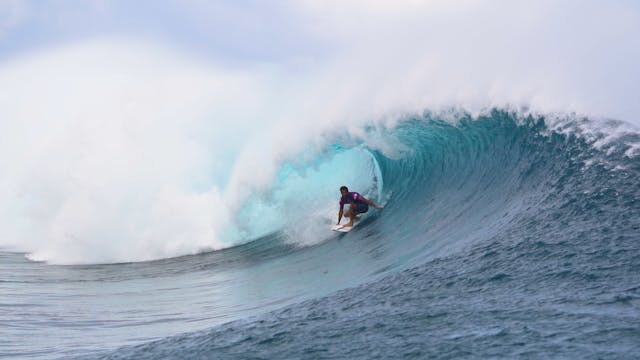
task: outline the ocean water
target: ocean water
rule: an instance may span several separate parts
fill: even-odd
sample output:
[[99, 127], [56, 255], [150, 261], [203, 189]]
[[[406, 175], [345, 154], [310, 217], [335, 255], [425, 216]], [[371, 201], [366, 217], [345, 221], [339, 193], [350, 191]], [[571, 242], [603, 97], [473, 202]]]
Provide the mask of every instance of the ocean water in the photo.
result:
[[[637, 358], [640, 351], [640, 186], [639, 133], [616, 121], [592, 120], [565, 115], [541, 116], [496, 109], [474, 118], [463, 112], [406, 117], [389, 127], [373, 125], [362, 128], [362, 137], [335, 137], [327, 146], [283, 163], [266, 191], [249, 199], [236, 215], [243, 225], [228, 235], [246, 239], [219, 250], [149, 261], [67, 265], [35, 261], [29, 252], [0, 251], [0, 357], [44, 359], [55, 358], [123, 359], [192, 358], [381, 358]], [[348, 235], [328, 231], [337, 218], [338, 186], [346, 185], [385, 205], [384, 210], [374, 210]]]

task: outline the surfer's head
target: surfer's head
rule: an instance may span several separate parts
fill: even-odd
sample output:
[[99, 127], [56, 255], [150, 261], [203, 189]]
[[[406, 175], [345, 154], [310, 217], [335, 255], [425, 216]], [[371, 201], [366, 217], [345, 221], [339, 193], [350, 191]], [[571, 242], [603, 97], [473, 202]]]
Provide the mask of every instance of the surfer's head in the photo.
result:
[[341, 195], [344, 196], [348, 195], [349, 190], [348, 189], [346, 186], [341, 186], [340, 189]]

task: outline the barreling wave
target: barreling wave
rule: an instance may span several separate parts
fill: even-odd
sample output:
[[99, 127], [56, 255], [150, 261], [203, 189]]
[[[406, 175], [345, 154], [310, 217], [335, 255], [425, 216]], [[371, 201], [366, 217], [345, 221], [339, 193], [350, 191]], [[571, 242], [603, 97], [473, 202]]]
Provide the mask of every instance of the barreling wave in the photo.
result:
[[[291, 166], [284, 168], [269, 196], [262, 196], [253, 211], [264, 210], [268, 205], [279, 210], [284, 203], [294, 212], [283, 211], [284, 216], [294, 220], [245, 245], [207, 254], [141, 266], [134, 275], [155, 268], [182, 268], [196, 285], [221, 276], [225, 281], [207, 286], [234, 300], [220, 310], [210, 304], [203, 312], [207, 317], [224, 316], [226, 320], [243, 319], [203, 331], [162, 338], [157, 341], [108, 353], [107, 358], [202, 357], [235, 355], [251, 351], [261, 357], [296, 357], [314, 350], [349, 357], [367, 357], [373, 337], [396, 345], [376, 347], [376, 355], [398, 358], [398, 347], [411, 354], [432, 354], [446, 343], [449, 351], [477, 346], [479, 338], [490, 349], [500, 348], [501, 354], [521, 354], [522, 344], [541, 353], [576, 355], [574, 340], [560, 347], [548, 341], [547, 328], [555, 338], [582, 339], [590, 351], [611, 355], [609, 346], [592, 348], [593, 341], [614, 333], [620, 349], [637, 347], [637, 330], [629, 331], [638, 314], [628, 315], [638, 290], [633, 274], [640, 267], [637, 243], [640, 189], [637, 183], [640, 167], [637, 157], [629, 156], [639, 137], [632, 132], [600, 144], [602, 137], [590, 138], [575, 132], [550, 130], [547, 119], [497, 110], [476, 118], [464, 114], [453, 121], [430, 115], [403, 120], [393, 129], [368, 128], [370, 142], [351, 139], [330, 145], [310, 168]], [[327, 234], [334, 220], [338, 189], [332, 182], [342, 184], [347, 174], [364, 193], [387, 205], [366, 218], [364, 224], [345, 235]], [[198, 304], [219, 300], [198, 300], [198, 291], [183, 283], [180, 293], [196, 293], [183, 301]], [[304, 192], [331, 200], [333, 211], [325, 211], [323, 201], [311, 201]], [[465, 332], [452, 338], [452, 324], [465, 323]], [[280, 307], [285, 308], [256, 319], [249, 315]], [[589, 325], [595, 320], [604, 331], [592, 334]], [[585, 120], [565, 119], [570, 128]], [[349, 339], [336, 346], [335, 336]], [[418, 344], [400, 339], [419, 338]], [[319, 210], [317, 218], [304, 216]], [[306, 218], [318, 224], [303, 223]]]
[[[105, 350], [160, 338], [160, 342], [109, 353], [106, 357], [125, 358], [184, 357], [184, 349], [195, 357], [223, 356], [229, 352], [257, 351], [266, 358], [277, 356], [261, 339], [291, 335], [284, 357], [297, 357], [305, 346], [326, 333], [367, 335], [344, 343], [350, 345], [370, 336], [381, 336], [377, 325], [382, 316], [391, 328], [423, 330], [419, 311], [440, 307], [444, 315], [434, 320], [426, 338], [447, 342], [447, 324], [469, 314], [488, 314], [488, 318], [465, 317], [463, 322], [482, 334], [485, 324], [495, 320], [493, 312], [482, 312], [483, 302], [467, 301], [458, 294], [475, 294], [487, 299], [499, 298], [500, 310], [522, 310], [527, 323], [567, 321], [574, 325], [573, 313], [559, 318], [555, 312], [540, 311], [539, 300], [555, 305], [564, 289], [595, 306], [633, 299], [637, 286], [633, 273], [640, 268], [637, 243], [640, 190], [637, 181], [640, 165], [633, 152], [639, 136], [631, 131], [617, 136], [585, 136], [578, 131], [585, 121], [567, 118], [563, 130], [550, 129], [549, 119], [496, 110], [483, 116], [455, 115], [455, 121], [431, 114], [400, 121], [392, 128], [369, 126], [360, 138], [339, 136], [321, 151], [281, 166], [270, 189], [252, 195], [236, 215], [246, 227], [238, 229], [247, 241], [226, 249], [153, 261], [111, 265], [47, 266], [24, 261], [19, 255], [1, 253], [8, 278], [1, 283], [8, 294], [20, 287], [49, 288], [49, 296], [21, 296], [5, 320], [50, 341], [38, 348], [39, 353], [90, 354], [96, 348], [78, 346], [74, 339], [81, 338], [90, 344], [100, 342]], [[345, 235], [329, 231], [337, 216], [338, 187], [344, 184], [387, 206], [382, 210], [370, 210], [362, 225]], [[251, 316], [284, 307], [267, 329], [236, 343], [236, 327], [244, 333], [256, 328]], [[19, 331], [7, 335], [13, 354], [28, 354], [34, 347]], [[336, 329], [331, 317], [306, 316], [318, 312], [330, 312], [346, 308]], [[46, 327], [28, 315], [33, 306], [42, 306], [37, 318], [57, 319]], [[633, 316], [622, 320], [615, 317], [604, 319], [615, 330], [634, 320]], [[364, 306], [365, 313], [348, 311], [376, 298], [381, 302]], [[149, 335], [143, 340], [122, 329], [128, 327]], [[201, 334], [191, 332], [241, 319]], [[77, 316], [85, 316], [94, 320], [79, 327]], [[536, 339], [515, 338], [514, 342], [536, 343]], [[363, 330], [351, 328], [360, 323], [372, 324]], [[566, 331], [572, 336], [582, 330], [574, 327]], [[330, 329], [319, 335], [314, 325]], [[284, 329], [282, 335], [272, 334], [270, 329]], [[425, 344], [427, 353], [438, 344]], [[388, 306], [389, 299], [399, 299], [393, 307]], [[453, 304], [468, 311], [456, 313]], [[215, 334], [216, 342], [209, 341], [210, 333]], [[101, 289], [88, 295], [86, 289]]]
[[[21, 198], [14, 215], [23, 216], [22, 206], [29, 211], [25, 215], [34, 225], [18, 227], [39, 235], [27, 249], [32, 259], [63, 263], [96, 263], [138, 261], [166, 258], [232, 247], [271, 236], [299, 245], [313, 245], [331, 240], [334, 236], [326, 230], [336, 219], [337, 190], [342, 184], [388, 206], [382, 217], [377, 211], [367, 222], [376, 224], [370, 229], [383, 237], [419, 240], [410, 248], [428, 248], [451, 249], [472, 239], [485, 238], [503, 230], [516, 218], [551, 205], [550, 198], [560, 201], [577, 196], [571, 192], [558, 199], [559, 189], [566, 182], [585, 181], [592, 184], [582, 191], [587, 194], [601, 192], [602, 182], [591, 183], [590, 179], [607, 176], [612, 171], [634, 171], [640, 142], [638, 133], [617, 122], [596, 121], [568, 116], [537, 116], [495, 109], [480, 116], [473, 116], [461, 111], [404, 118], [388, 128], [374, 122], [356, 132], [310, 134], [313, 143], [328, 144], [320, 148], [312, 146], [297, 154], [288, 154], [275, 171], [275, 176], [257, 192], [248, 187], [238, 198], [244, 199], [236, 209], [230, 210], [222, 203], [225, 197], [220, 188], [175, 190], [171, 188], [148, 189], [144, 196], [131, 194], [130, 188], [107, 190], [118, 192], [115, 204], [130, 204], [120, 213], [113, 207], [91, 209], [85, 222], [75, 220], [78, 206], [94, 206], [108, 200], [105, 195], [86, 187], [55, 209], [62, 213], [48, 220], [46, 216], [33, 217], [36, 198]], [[172, 208], [187, 212], [180, 216], [171, 215]], [[419, 258], [422, 251], [416, 251], [406, 258]], [[257, 174], [258, 182], [264, 182], [265, 174]], [[106, 216], [115, 210], [116, 216]]]
[[[547, 119], [543, 116], [524, 115], [502, 110], [495, 110], [476, 118], [464, 113], [456, 114], [454, 122], [432, 114], [403, 120], [393, 129], [370, 128], [367, 133], [374, 139], [384, 139], [384, 147], [377, 140], [372, 147], [364, 140], [355, 147], [345, 148], [343, 144], [331, 146], [321, 158], [317, 173], [310, 177], [321, 181], [307, 182], [293, 190], [297, 193], [308, 192], [319, 195], [322, 188], [326, 199], [336, 195], [337, 184], [355, 182], [353, 188], [387, 205], [382, 214], [376, 213], [366, 234], [374, 233], [393, 242], [397, 248], [404, 249], [401, 257], [393, 262], [406, 266], [443, 251], [452, 251], [470, 242], [476, 242], [513, 229], [523, 219], [535, 217], [549, 209], [575, 207], [572, 211], [554, 213], [550, 221], [568, 223], [579, 213], [587, 217], [595, 197], [610, 196], [609, 202], [620, 202], [622, 208], [632, 205], [619, 197], [622, 191], [611, 189], [621, 187], [628, 191], [637, 191], [630, 180], [638, 170], [638, 162], [633, 152], [640, 140], [638, 133], [628, 132], [613, 138], [604, 132], [596, 133], [577, 130], [595, 122], [570, 117]], [[313, 208], [314, 200], [303, 198], [292, 207]], [[326, 226], [335, 218], [334, 212], [329, 212], [322, 223]], [[610, 180], [619, 176], [629, 180], [613, 186]], [[354, 156], [353, 153], [373, 153], [373, 162], [368, 156]], [[600, 215], [594, 214], [592, 221], [601, 221]], [[551, 130], [547, 123], [553, 123], [556, 129]], [[305, 243], [304, 237], [292, 240]], [[336, 163], [341, 163], [341, 170], [336, 169]]]

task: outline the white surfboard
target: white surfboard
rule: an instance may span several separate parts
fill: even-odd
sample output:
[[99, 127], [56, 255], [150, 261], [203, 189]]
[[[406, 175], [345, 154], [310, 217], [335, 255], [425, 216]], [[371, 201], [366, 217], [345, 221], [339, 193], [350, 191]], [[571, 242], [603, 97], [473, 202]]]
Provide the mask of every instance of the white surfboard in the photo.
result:
[[346, 233], [350, 231], [355, 227], [357, 223], [354, 223], [354, 225], [349, 227], [345, 227], [344, 224], [340, 225], [334, 225], [332, 228], [333, 231], [341, 232]]
[[334, 231], [346, 233], [350, 231], [355, 227], [361, 222], [362, 222], [363, 218], [366, 217], [367, 213], [363, 213], [365, 214], [359, 214], [354, 222], [353, 226], [346, 227], [345, 225], [348, 223], [349, 219], [347, 218], [343, 224], [333, 226], [332, 229]]

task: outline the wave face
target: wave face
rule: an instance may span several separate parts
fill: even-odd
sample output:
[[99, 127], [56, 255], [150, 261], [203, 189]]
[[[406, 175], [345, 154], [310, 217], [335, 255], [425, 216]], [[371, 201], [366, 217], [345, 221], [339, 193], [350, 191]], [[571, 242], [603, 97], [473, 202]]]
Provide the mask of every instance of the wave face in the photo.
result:
[[[13, 276], [2, 276], [3, 293], [21, 294], [2, 303], [16, 303], [14, 314], [2, 317], [19, 328], [6, 332], [10, 355], [48, 356], [53, 353], [102, 358], [201, 358], [254, 356], [263, 358], [336, 357], [349, 358], [539, 356], [625, 357], [639, 350], [640, 295], [636, 274], [640, 271], [640, 185], [640, 163], [635, 153], [640, 137], [636, 132], [619, 133], [586, 131], [585, 124], [598, 124], [584, 119], [551, 119], [496, 110], [475, 119], [466, 114], [430, 115], [402, 120], [392, 129], [370, 126], [359, 139], [344, 137], [328, 146], [310, 161], [305, 160], [280, 167], [272, 188], [250, 199], [238, 215], [249, 226], [239, 230], [254, 241], [224, 250], [151, 262], [113, 265], [51, 266], [29, 262], [11, 254], [3, 254]], [[361, 226], [346, 234], [332, 234], [327, 230], [336, 219], [338, 187], [344, 184], [386, 206], [381, 212], [372, 210]], [[21, 327], [48, 339], [37, 351], [20, 336]], [[610, 121], [603, 129], [621, 125]]]

